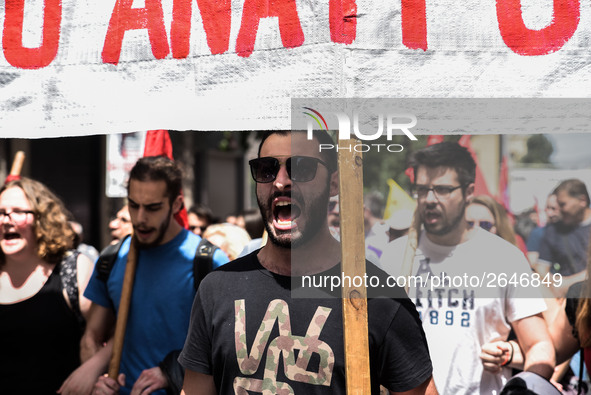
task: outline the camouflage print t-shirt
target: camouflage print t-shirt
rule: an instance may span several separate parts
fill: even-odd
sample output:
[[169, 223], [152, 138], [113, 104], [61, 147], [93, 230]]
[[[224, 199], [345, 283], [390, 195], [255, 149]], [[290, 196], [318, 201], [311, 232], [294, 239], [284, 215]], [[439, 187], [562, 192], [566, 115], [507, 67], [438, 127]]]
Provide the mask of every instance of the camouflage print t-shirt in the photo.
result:
[[[188, 337], [178, 361], [187, 369], [213, 376], [219, 394], [345, 394], [344, 346], [342, 327], [342, 299], [326, 296], [322, 298], [293, 298], [290, 289], [292, 278], [271, 273], [261, 266], [255, 252], [222, 267], [210, 274], [200, 286], [193, 308]], [[378, 394], [380, 384], [394, 391], [407, 391], [423, 383], [431, 376], [432, 367], [424, 334], [414, 305], [407, 299], [372, 298], [368, 302], [371, 381], [373, 393]], [[387, 276], [384, 272], [368, 262], [367, 275]], [[319, 275], [339, 275], [338, 266]]]

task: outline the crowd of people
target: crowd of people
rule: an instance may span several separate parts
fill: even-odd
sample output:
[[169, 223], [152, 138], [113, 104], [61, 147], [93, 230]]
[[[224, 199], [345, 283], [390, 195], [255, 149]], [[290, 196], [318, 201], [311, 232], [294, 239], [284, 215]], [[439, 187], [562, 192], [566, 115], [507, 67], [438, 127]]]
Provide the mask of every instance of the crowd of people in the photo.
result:
[[[304, 275], [319, 278], [339, 276], [341, 262], [339, 188], [336, 152], [317, 149], [332, 140], [326, 132], [316, 132], [310, 140], [305, 133], [272, 130], [262, 138], [257, 157], [249, 162], [259, 208], [219, 220], [209, 208], [199, 205], [187, 209], [188, 230], [176, 218], [184, 208], [181, 167], [167, 157], [141, 157], [129, 173], [127, 202], [109, 223], [111, 242], [99, 255], [82, 242], [82, 231], [58, 197], [43, 184], [23, 176], [6, 182], [0, 190], [0, 378], [0, 392], [10, 394], [248, 394], [345, 394], [345, 343], [342, 326], [344, 312], [339, 290], [315, 288], [313, 297], [296, 297], [292, 292]], [[574, 179], [563, 181], [549, 194], [545, 209], [546, 223], [521, 235], [510, 212], [492, 197], [474, 194], [475, 163], [470, 152], [456, 143], [442, 142], [414, 152], [408, 164], [413, 171], [412, 189], [417, 211], [397, 210], [384, 220], [384, 198], [377, 192], [367, 193], [363, 201], [366, 250], [366, 274], [389, 287], [369, 286], [367, 309], [371, 393], [437, 394], [586, 393], [582, 364], [591, 362], [591, 288], [588, 283], [591, 261], [588, 251], [591, 226], [590, 198], [584, 182]], [[495, 278], [490, 289], [464, 282], [390, 284], [387, 279], [405, 276], [426, 279]], [[128, 316], [122, 318], [126, 272], [132, 260], [137, 260]], [[116, 350], [115, 332], [122, 319], [126, 322], [122, 350]], [[119, 375], [106, 375], [115, 354], [120, 353]], [[499, 281], [512, 275], [529, 282]]]

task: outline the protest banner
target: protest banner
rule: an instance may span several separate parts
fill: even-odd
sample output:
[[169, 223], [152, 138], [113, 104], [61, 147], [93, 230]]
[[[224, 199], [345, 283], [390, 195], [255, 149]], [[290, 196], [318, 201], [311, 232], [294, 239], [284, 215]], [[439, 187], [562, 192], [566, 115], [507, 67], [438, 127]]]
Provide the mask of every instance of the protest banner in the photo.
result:
[[327, 2], [310, 2], [243, 0], [226, 1], [190, 0], [113, 0], [97, 2], [7, 0], [0, 8], [2, 50], [0, 54], [0, 133], [1, 137], [39, 137], [140, 131], [160, 128], [174, 130], [241, 130], [290, 127], [290, 97], [336, 98], [371, 97], [586, 97], [591, 89], [589, 43], [591, 4], [574, 0], [505, 0], [462, 3], [450, 1], [402, 0], [398, 3], [379, 0], [331, 0]]

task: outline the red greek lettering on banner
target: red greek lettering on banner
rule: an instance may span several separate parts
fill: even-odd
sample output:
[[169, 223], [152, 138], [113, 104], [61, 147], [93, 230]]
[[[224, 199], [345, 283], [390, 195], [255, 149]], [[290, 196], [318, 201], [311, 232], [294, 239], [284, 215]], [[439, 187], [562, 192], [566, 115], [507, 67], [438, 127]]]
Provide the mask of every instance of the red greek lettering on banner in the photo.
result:
[[145, 0], [145, 8], [131, 8], [134, 0], [117, 0], [109, 24], [102, 54], [102, 59], [104, 63], [118, 64], [120, 57], [124, 35], [127, 30], [147, 29], [153, 55], [157, 59], [164, 59], [169, 53], [168, 40], [164, 24], [164, 19], [162, 7], [160, 0]]
[[580, 0], [554, 0], [552, 22], [547, 26], [539, 30], [533, 30], [526, 27], [523, 20], [521, 6], [521, 0], [497, 0], [496, 6], [498, 23], [501, 35], [505, 43], [511, 50], [520, 55], [529, 56], [544, 55], [557, 51], [565, 45], [573, 35], [577, 29], [580, 17]]
[[268, 17], [278, 17], [279, 29], [283, 46], [287, 48], [297, 47], [302, 45], [304, 41], [304, 36], [297, 11], [295, 0], [277, 0], [273, 1], [263, 0], [245, 0], [243, 7], [242, 20], [236, 43], [236, 51], [239, 56], [243, 57], [247, 57], [251, 55], [253, 51], [260, 19]]
[[356, 37], [357, 15], [357, 6], [355, 0], [329, 0], [329, 24], [331, 41], [336, 43], [349, 44], [353, 43]]
[[[231, 0], [197, 0], [197, 4], [200, 11], [207, 42], [209, 48], [212, 54], [221, 54], [227, 51], [229, 47], [229, 43], [231, 27]], [[171, 27], [171, 40], [172, 54], [174, 58], [179, 59], [185, 58], [189, 55], [190, 49], [191, 22], [192, 4], [193, 0], [175, 0], [173, 3], [173, 15]]]
[[414, 49], [420, 49], [427, 50], [427, 32], [426, 9], [426, 4], [425, 0], [402, 0], [401, 5], [402, 42], [407, 48]]
[[59, 49], [62, 9], [60, 0], [45, 0], [44, 4], [43, 17], [42, 42], [40, 46], [36, 48], [23, 47], [23, 30], [24, 10], [25, 0], [5, 0], [5, 16], [3, 34], [3, 45], [4, 55], [6, 59], [12, 66], [25, 69], [36, 69], [48, 66], [55, 58]]

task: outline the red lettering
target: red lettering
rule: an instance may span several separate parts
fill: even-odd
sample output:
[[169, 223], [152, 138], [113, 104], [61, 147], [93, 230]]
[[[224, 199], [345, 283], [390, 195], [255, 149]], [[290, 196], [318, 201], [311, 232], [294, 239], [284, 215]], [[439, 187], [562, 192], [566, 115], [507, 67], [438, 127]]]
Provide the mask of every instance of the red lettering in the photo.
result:
[[540, 30], [532, 30], [527, 28], [523, 21], [520, 0], [497, 0], [496, 6], [498, 23], [501, 35], [505, 43], [511, 50], [520, 55], [530, 56], [543, 55], [557, 51], [572, 37], [577, 28], [580, 17], [580, 0], [554, 0], [552, 23]]
[[426, 4], [425, 0], [401, 0], [401, 13], [402, 39], [403, 45], [411, 49], [420, 49], [427, 50], [427, 33], [426, 10]]
[[283, 46], [287, 48], [296, 47], [302, 45], [304, 41], [304, 35], [300, 23], [296, 7], [296, 0], [245, 0], [243, 8], [242, 21], [236, 43], [236, 51], [239, 56], [246, 57], [250, 56], [253, 51], [260, 19], [268, 17], [278, 17], [279, 23], [279, 29]]
[[153, 55], [158, 59], [163, 59], [168, 55], [169, 51], [168, 41], [164, 24], [163, 10], [159, 0], [145, 0], [145, 8], [131, 8], [133, 0], [117, 0], [112, 16], [109, 23], [102, 55], [103, 62], [107, 63], [118, 64], [120, 56], [124, 34], [127, 30], [147, 29]]
[[[201, 14], [204, 28], [208, 45], [212, 54], [220, 54], [228, 51], [231, 25], [231, 0], [196, 0]], [[173, 15], [171, 27], [171, 44], [173, 57], [179, 59], [186, 58], [189, 54], [192, 5], [192, 0], [175, 0], [173, 3]]]
[[42, 43], [38, 48], [25, 48], [22, 43], [23, 33], [24, 7], [24, 0], [5, 0], [5, 15], [3, 35], [3, 40], [4, 54], [6, 59], [12, 66], [25, 69], [36, 69], [45, 67], [51, 63], [56, 57], [59, 46], [62, 8], [60, 0], [45, 0], [43, 18]]
[[337, 43], [350, 44], [355, 40], [356, 36], [357, 8], [355, 0], [329, 0], [329, 24], [331, 41]]

